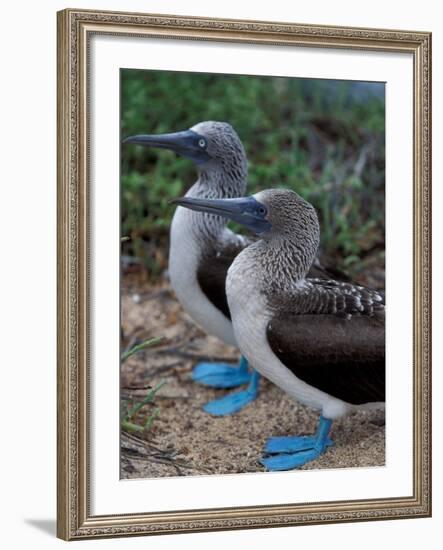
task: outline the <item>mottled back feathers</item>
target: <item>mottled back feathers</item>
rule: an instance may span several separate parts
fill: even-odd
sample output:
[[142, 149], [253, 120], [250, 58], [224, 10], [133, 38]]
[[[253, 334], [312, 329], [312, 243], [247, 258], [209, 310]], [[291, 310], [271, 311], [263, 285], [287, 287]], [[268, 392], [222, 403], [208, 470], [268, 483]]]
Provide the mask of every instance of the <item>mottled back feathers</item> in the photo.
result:
[[292, 315], [319, 314], [330, 314], [347, 318], [353, 315], [371, 315], [376, 312], [384, 311], [384, 295], [375, 290], [351, 283], [321, 278], [311, 278], [307, 278], [294, 286], [293, 292], [276, 293], [268, 292], [268, 304], [270, 309], [281, 314], [286, 312]]

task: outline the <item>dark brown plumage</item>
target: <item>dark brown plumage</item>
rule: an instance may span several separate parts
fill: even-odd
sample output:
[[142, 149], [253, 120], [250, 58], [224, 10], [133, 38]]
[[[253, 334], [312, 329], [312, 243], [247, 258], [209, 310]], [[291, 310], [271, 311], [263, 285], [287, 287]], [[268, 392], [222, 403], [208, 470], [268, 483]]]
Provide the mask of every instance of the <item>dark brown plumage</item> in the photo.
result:
[[219, 251], [214, 250], [205, 253], [200, 262], [197, 272], [197, 280], [200, 287], [207, 298], [226, 318], [231, 319], [225, 288], [227, 272], [238, 253], [244, 248], [232, 244], [224, 247]]
[[385, 347], [384, 312], [371, 315], [354, 315], [349, 319], [332, 314], [280, 315], [271, 320], [267, 328], [267, 338], [272, 350], [282, 363], [303, 381], [335, 397], [352, 404], [357, 405], [369, 402], [380, 402], [385, 400]]

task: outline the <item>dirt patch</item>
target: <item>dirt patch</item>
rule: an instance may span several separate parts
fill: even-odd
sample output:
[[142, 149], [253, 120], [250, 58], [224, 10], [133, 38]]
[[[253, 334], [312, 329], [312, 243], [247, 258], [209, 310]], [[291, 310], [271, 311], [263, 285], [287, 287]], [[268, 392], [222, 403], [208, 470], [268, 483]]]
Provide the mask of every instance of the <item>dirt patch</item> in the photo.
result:
[[[262, 378], [259, 398], [237, 414], [227, 417], [212, 417], [203, 411], [202, 407], [206, 402], [226, 395], [227, 390], [213, 390], [197, 384], [190, 379], [193, 365], [202, 360], [225, 360], [236, 362], [239, 351], [202, 332], [183, 311], [166, 283], [152, 287], [136, 278], [124, 277], [122, 291], [122, 340], [125, 347], [155, 336], [165, 337], [160, 345], [132, 356], [123, 364], [121, 373], [122, 407], [141, 400], [147, 391], [146, 386], [154, 387], [163, 379], [166, 383], [158, 392], [153, 402], [142, 408], [139, 421], [145, 420], [158, 408], [158, 414], [149, 430], [140, 434], [122, 432], [121, 445], [121, 478], [146, 478], [188, 475], [226, 474], [265, 471], [258, 461], [262, 454], [265, 441], [270, 436], [314, 433], [318, 419], [318, 413], [296, 403], [277, 387]], [[335, 443], [324, 455], [302, 468], [307, 469], [382, 466], [385, 462], [385, 438], [384, 411], [373, 410], [356, 413], [333, 423], [332, 436]]]

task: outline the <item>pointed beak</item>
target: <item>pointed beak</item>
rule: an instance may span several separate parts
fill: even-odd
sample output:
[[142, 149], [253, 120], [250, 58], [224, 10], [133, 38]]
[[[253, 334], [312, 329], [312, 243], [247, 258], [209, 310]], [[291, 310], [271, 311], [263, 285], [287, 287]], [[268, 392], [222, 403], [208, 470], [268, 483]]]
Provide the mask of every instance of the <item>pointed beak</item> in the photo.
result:
[[199, 199], [187, 197], [172, 200], [171, 203], [179, 205], [195, 211], [217, 215], [236, 222], [246, 227], [255, 233], [260, 234], [270, 230], [271, 226], [270, 222], [266, 219], [267, 208], [253, 197], [249, 197], [229, 199]]
[[189, 158], [198, 165], [203, 164], [212, 159], [206, 151], [205, 147], [201, 147], [201, 143], [206, 143], [202, 136], [191, 130], [176, 132], [176, 133], [145, 135], [144, 134], [131, 136], [123, 140], [122, 144], [134, 144], [146, 147], [151, 147], [171, 150], [180, 155]]
[[143, 135], [145, 134], [130, 136], [123, 140], [122, 144], [133, 144], [150, 147], [169, 149], [177, 152], [189, 145], [189, 139], [191, 136], [188, 131], [174, 133], [153, 135]]

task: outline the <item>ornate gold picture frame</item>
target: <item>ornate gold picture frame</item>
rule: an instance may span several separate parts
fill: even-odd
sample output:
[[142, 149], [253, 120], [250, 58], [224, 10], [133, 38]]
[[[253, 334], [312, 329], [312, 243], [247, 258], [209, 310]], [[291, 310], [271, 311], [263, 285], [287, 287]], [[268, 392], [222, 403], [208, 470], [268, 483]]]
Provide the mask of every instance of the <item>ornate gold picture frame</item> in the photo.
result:
[[[132, 14], [69, 9], [58, 13], [58, 382], [58, 536], [66, 540], [100, 537], [177, 533], [342, 522], [426, 517], [431, 515], [431, 386], [430, 323], [431, 256], [431, 34], [423, 32], [319, 26], [269, 22], [224, 20], [160, 15]], [[401, 497], [267, 505], [145, 512], [95, 515], [91, 512], [91, 498], [89, 445], [91, 436], [90, 405], [90, 351], [91, 347], [90, 258], [91, 207], [90, 196], [90, 107], [89, 100], [90, 42], [95, 35], [158, 39], [175, 39], [207, 42], [300, 47], [409, 54], [413, 57], [413, 236], [409, 239], [413, 254], [413, 292], [408, 299], [413, 303], [413, 332], [410, 336], [413, 350], [413, 426], [412, 495]]]

